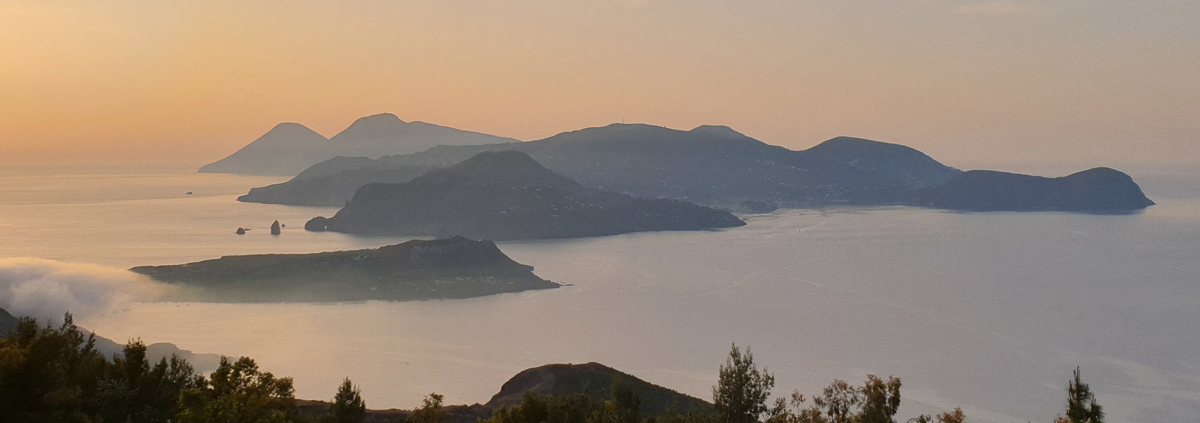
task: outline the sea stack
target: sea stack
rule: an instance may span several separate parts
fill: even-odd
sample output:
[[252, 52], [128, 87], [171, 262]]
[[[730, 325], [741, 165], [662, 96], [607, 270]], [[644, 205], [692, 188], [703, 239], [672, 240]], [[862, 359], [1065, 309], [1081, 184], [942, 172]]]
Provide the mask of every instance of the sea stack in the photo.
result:
[[281, 233], [281, 227], [280, 222], [276, 219], [271, 226], [270, 230], [272, 235], [280, 235]]

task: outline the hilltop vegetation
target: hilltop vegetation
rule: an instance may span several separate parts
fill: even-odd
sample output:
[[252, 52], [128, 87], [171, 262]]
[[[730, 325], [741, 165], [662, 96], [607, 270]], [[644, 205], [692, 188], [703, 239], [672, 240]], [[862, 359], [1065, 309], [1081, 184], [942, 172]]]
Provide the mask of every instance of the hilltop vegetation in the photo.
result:
[[[95, 349], [95, 335], [85, 335], [67, 314], [61, 327], [41, 327], [32, 319], [20, 319], [14, 330], [0, 335], [0, 417], [23, 422], [223, 423], [228, 422], [336, 422], [487, 423], [721, 423], [897, 423], [901, 384], [899, 378], [869, 376], [860, 387], [836, 380], [818, 396], [806, 397], [798, 392], [770, 403], [775, 378], [756, 364], [750, 351], [733, 346], [725, 363], [720, 366], [711, 405], [598, 364], [545, 366], [520, 372], [486, 405], [444, 406], [442, 396], [432, 392], [414, 411], [369, 411], [358, 388], [347, 378], [338, 386], [330, 404], [295, 400], [292, 379], [261, 370], [252, 358], [222, 358], [217, 369], [207, 376], [197, 374], [188, 361], [174, 357], [153, 364], [147, 360], [145, 344], [132, 340], [120, 353], [106, 358]], [[1078, 368], [1069, 384], [1066, 412], [1055, 423], [1103, 423], [1104, 414], [1089, 386], [1081, 382]], [[900, 421], [927, 423], [964, 423], [965, 417], [960, 408], [935, 416], [923, 415]]]

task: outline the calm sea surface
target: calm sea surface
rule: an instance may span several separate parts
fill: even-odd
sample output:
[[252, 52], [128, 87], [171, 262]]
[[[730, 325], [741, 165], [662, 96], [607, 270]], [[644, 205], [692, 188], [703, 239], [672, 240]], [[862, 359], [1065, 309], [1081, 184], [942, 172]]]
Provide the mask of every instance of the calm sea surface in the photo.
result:
[[[415, 407], [424, 393], [439, 392], [451, 403], [486, 402], [507, 378], [524, 368], [558, 362], [601, 362], [658, 384], [707, 399], [731, 342], [752, 348], [756, 359], [777, 376], [776, 394], [815, 393], [835, 378], [859, 382], [869, 373], [903, 378], [903, 417], [962, 405], [971, 422], [1049, 421], [1063, 410], [1070, 371], [1078, 364], [1113, 421], [1190, 421], [1200, 408], [1200, 177], [1134, 177], [1159, 205], [1135, 215], [1117, 216], [1050, 213], [959, 213], [909, 208], [794, 210], [747, 217], [749, 226], [723, 231], [651, 233], [562, 241], [502, 243], [501, 249], [545, 278], [572, 285], [561, 289], [449, 301], [263, 305], [138, 302], [78, 317], [80, 324], [116, 340], [139, 337], [148, 342], [171, 342], [193, 351], [252, 356], [266, 371], [295, 377], [298, 397], [330, 399], [343, 376], [361, 385], [368, 407]], [[310, 252], [382, 246], [404, 240], [304, 232], [301, 226], [312, 215], [331, 215], [335, 209], [237, 203], [234, 198], [248, 189], [283, 179], [185, 173], [39, 175], [0, 173], [0, 257], [34, 257], [123, 268], [139, 265], [180, 263], [237, 254]], [[276, 218], [288, 226], [280, 237], [270, 236], [267, 228]], [[232, 233], [239, 226], [253, 229], [242, 237]]]

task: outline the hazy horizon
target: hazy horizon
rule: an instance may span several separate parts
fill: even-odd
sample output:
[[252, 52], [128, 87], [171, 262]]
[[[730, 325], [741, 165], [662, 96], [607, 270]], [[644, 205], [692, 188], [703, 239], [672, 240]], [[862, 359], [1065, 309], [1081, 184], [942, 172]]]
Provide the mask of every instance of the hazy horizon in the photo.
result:
[[1200, 29], [1194, 25], [1200, 4], [1173, 0], [1134, 4], [1107, 0], [979, 1], [922, 0], [904, 3], [767, 1], [745, 4], [648, 0], [595, 0], [565, 3], [523, 2], [367, 2], [332, 5], [292, 2], [173, 4], [134, 1], [74, 6], [16, 0], [0, 7], [0, 96], [0, 161], [7, 165], [43, 163], [173, 163], [196, 166], [225, 157], [281, 122], [299, 122], [329, 137], [362, 116], [389, 111], [408, 121], [421, 121], [525, 140], [622, 121], [688, 129], [705, 124], [724, 124], [767, 143], [800, 150], [840, 134], [910, 145], [951, 166], [970, 168], [1021, 164], [1063, 167], [1181, 165], [1199, 162], [1200, 52]]

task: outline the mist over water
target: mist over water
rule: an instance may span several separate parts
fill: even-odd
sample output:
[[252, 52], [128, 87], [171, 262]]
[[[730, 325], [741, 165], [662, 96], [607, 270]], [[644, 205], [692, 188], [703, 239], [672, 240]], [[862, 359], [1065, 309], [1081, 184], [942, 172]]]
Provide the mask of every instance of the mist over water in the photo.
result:
[[[638, 234], [574, 240], [502, 243], [501, 249], [545, 278], [573, 285], [554, 290], [447, 301], [259, 305], [116, 301], [91, 309], [79, 322], [105, 337], [173, 343], [194, 351], [253, 356], [266, 371], [295, 377], [298, 397], [328, 399], [344, 375], [359, 383], [370, 408], [413, 407], [429, 392], [444, 393], [449, 403], [485, 402], [507, 378], [524, 368], [555, 362], [601, 362], [658, 384], [706, 399], [731, 341], [752, 348], [758, 361], [777, 375], [776, 395], [817, 392], [833, 378], [861, 381], [867, 372], [904, 379], [904, 416], [962, 406], [972, 422], [1048, 421], [1062, 411], [1069, 372], [1078, 364], [1113, 421], [1184, 421], [1200, 412], [1200, 288], [1194, 278], [1200, 274], [1200, 197], [1192, 188], [1200, 178], [1154, 180], [1134, 176], [1159, 205], [1132, 216], [1101, 216], [1052, 213], [958, 213], [908, 208], [842, 209], [779, 212], [749, 217], [747, 227], [721, 231]], [[235, 254], [320, 251], [372, 247], [404, 240], [303, 232], [303, 220], [333, 210], [237, 203], [234, 196], [271, 178], [181, 174], [152, 177], [0, 177], [0, 244], [0, 257], [32, 256], [125, 269], [134, 265], [179, 263]], [[289, 225], [280, 237], [271, 237], [265, 229], [275, 218]], [[232, 235], [237, 226], [254, 228], [245, 236]]]
[[136, 301], [156, 301], [166, 298], [177, 290], [170, 286], [152, 281], [147, 278], [127, 271], [96, 265], [64, 262], [35, 258], [0, 258], [0, 307], [17, 316], [36, 317], [39, 321], [61, 323], [64, 313], [70, 312], [81, 318], [86, 318], [96, 313], [123, 308]]

